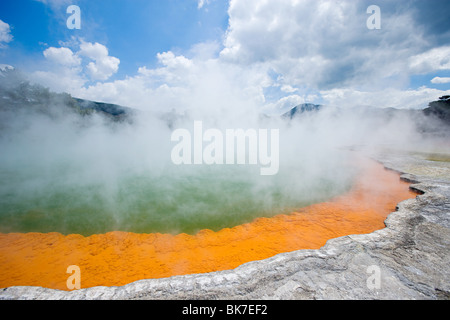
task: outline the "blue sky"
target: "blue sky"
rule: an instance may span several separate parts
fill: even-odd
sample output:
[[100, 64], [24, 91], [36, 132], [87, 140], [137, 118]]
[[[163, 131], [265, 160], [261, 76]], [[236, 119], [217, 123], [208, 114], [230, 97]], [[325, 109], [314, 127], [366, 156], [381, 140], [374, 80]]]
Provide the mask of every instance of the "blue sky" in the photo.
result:
[[[14, 41], [11, 45], [11, 53], [2, 55], [3, 62], [17, 66], [21, 66], [21, 56], [33, 56], [38, 61], [43, 58], [42, 51], [48, 47], [58, 47], [61, 41], [70, 41], [71, 37], [82, 37], [85, 41], [99, 42], [107, 46], [111, 55], [120, 57], [121, 67], [115, 78], [123, 77], [128, 74], [133, 74], [139, 66], [155, 64], [157, 53], [170, 50], [185, 51], [189, 49], [192, 44], [205, 41], [219, 40], [228, 27], [227, 0], [219, 0], [213, 1], [206, 7], [199, 9], [197, 0], [134, 0], [130, 1], [118, 0], [84, 0], [62, 1], [60, 6], [33, 0], [0, 1], [0, 19], [10, 24], [13, 31]], [[82, 29], [69, 30], [66, 26], [66, 20], [70, 15], [65, 12], [69, 4], [79, 5], [81, 12]]]
[[[31, 80], [57, 91], [66, 91], [76, 96], [97, 100], [119, 103], [138, 108], [167, 108], [184, 103], [196, 93], [207, 89], [208, 101], [225, 100], [224, 91], [235, 95], [239, 101], [261, 105], [261, 108], [282, 112], [300, 103], [322, 103], [341, 106], [370, 105], [382, 107], [419, 108], [441, 95], [450, 93], [450, 20], [445, 12], [450, 12], [450, 0], [407, 0], [401, 1], [373, 0], [230, 0], [16, 0], [0, 2], [0, 64], [12, 65], [28, 74]], [[70, 15], [65, 12], [69, 5], [78, 5], [81, 11], [81, 30], [69, 30], [65, 23]], [[365, 10], [374, 3], [381, 9], [381, 30], [369, 30], [366, 23], [370, 15]]]

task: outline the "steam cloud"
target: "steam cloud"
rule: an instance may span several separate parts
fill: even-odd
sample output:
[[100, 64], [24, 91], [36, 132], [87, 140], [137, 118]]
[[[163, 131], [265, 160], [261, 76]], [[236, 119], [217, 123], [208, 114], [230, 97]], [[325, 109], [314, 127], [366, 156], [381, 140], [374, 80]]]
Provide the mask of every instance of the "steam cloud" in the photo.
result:
[[[116, 230], [142, 232], [195, 232], [203, 228], [218, 229], [250, 221], [259, 216], [268, 216], [335, 196], [350, 188], [357, 169], [352, 163], [348, 147], [363, 146], [367, 149], [382, 146], [404, 150], [438, 148], [439, 143], [419, 131], [443, 125], [423, 116], [420, 112], [404, 110], [400, 112], [368, 108], [342, 109], [326, 106], [307, 112], [298, 112], [293, 118], [261, 114], [261, 107], [226, 76], [213, 73], [213, 79], [221, 82], [211, 85], [210, 73], [192, 82], [189, 98], [171, 112], [157, 112], [135, 111], [118, 120], [104, 114], [80, 108], [68, 94], [54, 94], [41, 86], [28, 84], [15, 70], [5, 70], [0, 78], [1, 99], [0, 132], [0, 203], [1, 232], [52, 232], [90, 234]], [[246, 165], [178, 166], [171, 162], [171, 133], [178, 128], [192, 128], [194, 121], [202, 121], [205, 127], [221, 130], [234, 129], [280, 129], [279, 173], [274, 176], [260, 176], [258, 167]]]

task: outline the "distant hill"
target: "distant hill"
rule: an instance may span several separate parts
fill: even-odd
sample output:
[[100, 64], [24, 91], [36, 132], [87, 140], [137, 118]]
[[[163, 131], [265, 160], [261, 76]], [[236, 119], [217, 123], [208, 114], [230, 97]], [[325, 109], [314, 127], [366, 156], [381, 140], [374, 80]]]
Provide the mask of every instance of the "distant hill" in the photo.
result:
[[312, 104], [306, 103], [308, 104], [303, 104], [296, 106], [289, 111], [282, 115], [282, 118], [292, 119], [300, 115], [305, 113], [316, 112], [322, 109], [323, 106], [319, 105]]
[[101, 113], [112, 117], [118, 119], [125, 118], [129, 115], [134, 114], [135, 110], [130, 108], [114, 104], [99, 102], [76, 98], [71, 98], [75, 103], [76, 107], [83, 111]]
[[76, 98], [66, 93], [53, 93], [49, 89], [37, 84], [32, 84], [17, 70], [14, 67], [6, 65], [0, 65], [0, 111], [6, 111], [29, 112], [36, 112], [50, 116], [55, 117], [68, 113], [75, 113], [84, 116], [95, 114], [99, 114], [107, 117], [114, 121], [120, 121], [127, 120], [135, 112], [133, 109], [114, 104], [99, 102]]
[[402, 119], [406, 122], [414, 124], [418, 132], [428, 136], [450, 137], [450, 96], [443, 96], [437, 101], [430, 102], [428, 108], [424, 109], [407, 109], [385, 108], [370, 107], [366, 106], [346, 108], [335, 108], [312, 104], [303, 104], [296, 106], [289, 111], [281, 115], [281, 118], [290, 121], [300, 120], [307, 116], [315, 115], [323, 111], [328, 111], [327, 116], [338, 121], [343, 120], [354, 119], [367, 120], [366, 125], [370, 125], [375, 128], [383, 126], [388, 123], [393, 119]]
[[[412, 117], [419, 117], [424, 115], [428, 117], [442, 120], [450, 125], [450, 96], [446, 96], [440, 97], [438, 101], [429, 102], [428, 108], [422, 110], [418, 109], [398, 109], [390, 107], [388, 108], [380, 108], [364, 106], [348, 108], [336, 108], [332, 111], [337, 115], [354, 114], [358, 114], [367, 117], [375, 117], [387, 119], [397, 116], [406, 115]], [[313, 114], [326, 108], [325, 106], [307, 103], [309, 104], [301, 104], [292, 108], [291, 110], [281, 115], [282, 118], [291, 120], [306, 114]]]

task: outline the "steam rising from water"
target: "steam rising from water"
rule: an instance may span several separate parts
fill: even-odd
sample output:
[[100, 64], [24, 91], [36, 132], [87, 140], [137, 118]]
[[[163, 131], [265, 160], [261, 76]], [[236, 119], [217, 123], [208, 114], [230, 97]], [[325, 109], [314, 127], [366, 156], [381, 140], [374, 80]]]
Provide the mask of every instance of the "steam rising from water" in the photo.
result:
[[[65, 234], [76, 233], [87, 235], [111, 231], [193, 233], [206, 228], [216, 230], [250, 221], [257, 217], [271, 216], [316, 202], [320, 202], [344, 192], [350, 188], [356, 171], [349, 160], [351, 155], [341, 147], [358, 144], [373, 145], [390, 143], [397, 146], [422, 139], [416, 132], [415, 122], [406, 117], [385, 122], [354, 112], [338, 113], [331, 108], [290, 121], [276, 117], [261, 117], [256, 106], [247, 101], [230, 101], [228, 109], [212, 108], [209, 112], [207, 106], [188, 105], [188, 112], [182, 117], [172, 114], [169, 118], [143, 112], [133, 115], [131, 122], [114, 122], [100, 115], [82, 116], [68, 110], [64, 103], [52, 97], [42, 108], [1, 107], [0, 128], [0, 232], [60, 232]], [[221, 129], [244, 129], [275, 128], [280, 130], [280, 170], [277, 176], [260, 176], [258, 167], [246, 165], [177, 166], [172, 163], [170, 157], [173, 144], [170, 137], [175, 128], [190, 128], [195, 120], [203, 120], [205, 127]]]

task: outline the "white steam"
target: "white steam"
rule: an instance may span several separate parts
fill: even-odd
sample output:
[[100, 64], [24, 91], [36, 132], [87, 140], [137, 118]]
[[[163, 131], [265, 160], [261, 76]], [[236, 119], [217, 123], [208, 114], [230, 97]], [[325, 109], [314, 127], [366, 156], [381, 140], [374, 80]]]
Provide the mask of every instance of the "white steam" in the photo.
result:
[[[139, 111], [129, 117], [128, 121], [117, 122], [100, 115], [82, 116], [68, 108], [64, 99], [38, 87], [25, 88], [23, 84], [2, 84], [3, 95], [0, 128], [0, 175], [3, 182], [0, 188], [2, 232], [25, 231], [76, 233], [89, 234], [117, 230], [143, 232], [195, 232], [203, 228], [219, 229], [250, 221], [260, 215], [271, 215], [314, 202], [322, 201], [346, 191], [351, 185], [357, 170], [350, 162], [352, 154], [344, 149], [351, 146], [375, 147], [380, 145], [407, 149], [430, 143], [417, 130], [417, 114], [404, 113], [387, 116], [370, 109], [340, 109], [326, 107], [316, 112], [306, 112], [291, 120], [277, 116], [269, 117], [261, 114], [261, 106], [248, 89], [242, 90], [241, 84], [229, 81], [236, 78], [233, 69], [222, 69], [212, 64], [202, 73], [198, 72], [172, 101], [159, 101], [158, 112]], [[175, 144], [170, 140], [174, 130], [181, 128], [191, 130], [195, 121], [201, 121], [205, 129], [215, 129], [225, 133], [227, 129], [278, 129], [280, 134], [279, 173], [274, 176], [261, 176], [258, 165], [176, 165], [172, 162], [171, 153]], [[151, 106], [156, 102], [142, 100], [142, 106]]]

